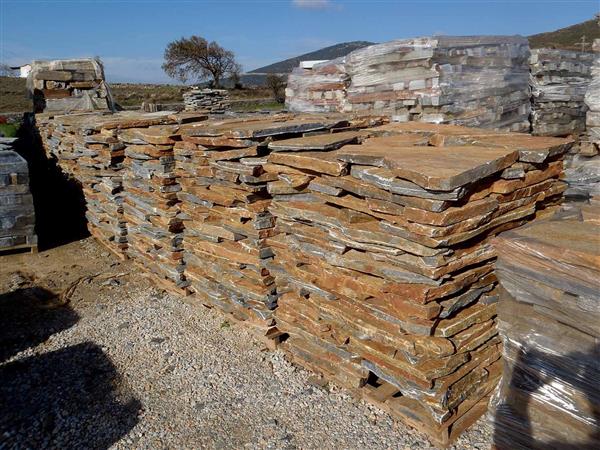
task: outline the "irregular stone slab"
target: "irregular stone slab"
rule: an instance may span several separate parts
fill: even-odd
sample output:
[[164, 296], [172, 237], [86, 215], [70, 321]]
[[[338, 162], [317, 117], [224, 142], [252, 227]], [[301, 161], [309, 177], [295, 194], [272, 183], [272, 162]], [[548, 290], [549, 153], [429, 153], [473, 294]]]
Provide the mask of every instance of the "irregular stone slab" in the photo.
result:
[[458, 201], [466, 194], [466, 190], [461, 187], [455, 189], [449, 192], [428, 190], [423, 188], [417, 184], [397, 177], [389, 169], [367, 166], [351, 166], [351, 175], [356, 178], [396, 194], [408, 196], [447, 201]]
[[366, 136], [365, 133], [351, 131], [346, 132], [322, 134], [284, 140], [274, 141], [268, 144], [269, 149], [276, 152], [281, 151], [328, 151], [337, 149], [347, 144], [357, 143]]
[[341, 160], [352, 164], [367, 165], [381, 167], [385, 166], [385, 157], [394, 151], [392, 150], [397, 147], [404, 147], [413, 145], [418, 146], [427, 145], [427, 138], [417, 134], [405, 134], [396, 136], [382, 137], [375, 139], [368, 139], [359, 146], [346, 146], [335, 152], [336, 156]]
[[385, 158], [385, 164], [395, 176], [411, 181], [426, 189], [442, 191], [451, 191], [482, 179], [506, 168], [517, 161], [519, 154], [516, 150], [497, 147], [469, 146], [437, 147], [413, 147], [395, 148], [393, 152]]
[[307, 170], [311, 172], [320, 173], [336, 176], [347, 175], [347, 164], [339, 160], [327, 153], [311, 152], [300, 152], [298, 153], [272, 153], [268, 158], [269, 163], [287, 165], [295, 168]]
[[519, 161], [533, 163], [542, 163], [549, 159], [567, 152], [572, 147], [574, 140], [567, 138], [541, 137], [515, 133], [513, 134], [486, 136], [477, 136], [472, 142], [477, 145], [494, 146], [501, 146], [508, 149], [519, 150]]

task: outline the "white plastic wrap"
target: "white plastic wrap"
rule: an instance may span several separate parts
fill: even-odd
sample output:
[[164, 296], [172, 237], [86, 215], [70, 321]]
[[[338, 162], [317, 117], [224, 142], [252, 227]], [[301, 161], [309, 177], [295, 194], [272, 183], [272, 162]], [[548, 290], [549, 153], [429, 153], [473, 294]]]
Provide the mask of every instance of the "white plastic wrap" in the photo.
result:
[[[529, 102], [528, 63], [529, 50], [527, 40], [517, 36], [475, 36], [471, 37], [426, 37], [393, 41], [363, 48], [350, 53], [339, 65], [339, 73], [344, 75], [347, 87], [340, 86], [339, 98], [343, 98], [343, 112], [375, 112], [410, 120], [451, 123], [523, 131], [528, 130]], [[287, 102], [293, 110], [306, 112], [331, 111], [318, 102], [323, 99], [313, 94], [315, 84], [322, 83], [327, 80], [317, 80], [317, 72], [298, 69], [289, 77]], [[334, 102], [338, 108], [341, 103]]]
[[600, 375], [600, 292], [597, 285], [600, 275], [600, 230], [597, 212], [574, 209], [558, 214], [555, 218], [504, 234], [494, 241], [498, 253], [497, 272], [501, 287], [500, 300], [498, 306], [498, 326], [503, 341], [504, 371], [502, 380], [490, 406], [495, 428], [494, 443], [499, 450], [535, 449], [567, 449], [600, 448], [600, 391], [597, 386]]
[[91, 59], [76, 59], [45, 61], [36, 60], [32, 62], [32, 69], [27, 80], [27, 89], [34, 103], [35, 112], [50, 111], [70, 112], [79, 111], [114, 109], [114, 103], [109, 87], [105, 81], [103, 65], [99, 59], [95, 58]]
[[316, 113], [321, 112], [343, 112], [346, 99], [346, 90], [349, 79], [345, 69], [344, 58], [339, 58], [326, 62], [315, 64], [311, 69], [295, 68], [289, 76], [286, 89], [286, 108], [291, 111]]

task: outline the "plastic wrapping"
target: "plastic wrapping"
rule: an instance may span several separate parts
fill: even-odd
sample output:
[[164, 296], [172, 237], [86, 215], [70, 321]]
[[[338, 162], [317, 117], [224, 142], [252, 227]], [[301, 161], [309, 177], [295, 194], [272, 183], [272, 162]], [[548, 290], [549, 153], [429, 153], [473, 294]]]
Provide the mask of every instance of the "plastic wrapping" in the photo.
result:
[[591, 79], [591, 67], [594, 59], [593, 54], [581, 52], [550, 49], [543, 48], [531, 50], [530, 64], [532, 95], [532, 132], [537, 135], [554, 136], [561, 136], [584, 131], [587, 107], [584, 102], [584, 96]]
[[[530, 112], [528, 70], [529, 49], [526, 39], [514, 36], [475, 36], [471, 37], [426, 37], [393, 41], [362, 48], [347, 55], [339, 71], [347, 76], [347, 88], [339, 96], [344, 99], [342, 106], [344, 112], [363, 112], [376, 111], [394, 116], [396, 120], [405, 121], [414, 120], [438, 123], [444, 122], [464, 125], [506, 129], [514, 131], [527, 131], [529, 127], [528, 117]], [[321, 106], [309, 101], [314, 84], [320, 83], [316, 72], [296, 69], [289, 79], [287, 96], [289, 105], [296, 111], [313, 112], [323, 110]]]
[[600, 150], [600, 39], [595, 39], [594, 44], [594, 63], [591, 69], [591, 81], [588, 85], [584, 99], [586, 107], [586, 132], [581, 137], [581, 143], [577, 148], [578, 152], [566, 160], [565, 181], [570, 185], [565, 194], [570, 199], [595, 201], [600, 195], [600, 158], [598, 154]]
[[45, 61], [32, 61], [32, 69], [27, 79], [27, 88], [29, 95], [33, 100], [35, 112], [50, 111], [66, 112], [114, 109], [114, 102], [109, 87], [105, 81], [103, 63], [96, 58], [91, 59], [76, 59]]
[[287, 109], [294, 112], [340, 112], [345, 109], [346, 91], [349, 79], [345, 69], [344, 58], [339, 58], [327, 62], [316, 64], [311, 69], [295, 68], [289, 76], [285, 92]]
[[501, 383], [493, 397], [490, 408], [495, 428], [494, 443], [500, 450], [541, 448], [548, 449], [600, 448], [600, 391], [597, 386], [600, 375], [600, 293], [598, 286], [600, 275], [600, 216], [592, 207], [586, 206], [563, 211], [552, 218], [515, 231], [509, 232], [494, 240], [498, 252], [497, 273], [501, 285], [498, 309], [498, 326], [503, 341], [504, 371]]

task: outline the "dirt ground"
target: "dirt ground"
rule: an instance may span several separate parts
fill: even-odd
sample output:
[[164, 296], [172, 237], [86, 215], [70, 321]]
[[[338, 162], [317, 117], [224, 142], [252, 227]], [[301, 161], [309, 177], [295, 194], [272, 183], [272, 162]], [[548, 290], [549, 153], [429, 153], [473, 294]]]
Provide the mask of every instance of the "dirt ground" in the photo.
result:
[[[89, 237], [34, 254], [24, 253], [0, 256], [0, 448], [370, 448], [431, 449], [426, 437], [392, 419], [383, 412], [351, 397], [342, 389], [317, 382], [309, 373], [288, 363], [280, 352], [269, 351], [242, 326], [230, 322], [220, 312], [188, 303], [155, 287], [130, 262], [122, 262]], [[493, 430], [483, 418], [457, 441], [454, 449], [489, 449]]]

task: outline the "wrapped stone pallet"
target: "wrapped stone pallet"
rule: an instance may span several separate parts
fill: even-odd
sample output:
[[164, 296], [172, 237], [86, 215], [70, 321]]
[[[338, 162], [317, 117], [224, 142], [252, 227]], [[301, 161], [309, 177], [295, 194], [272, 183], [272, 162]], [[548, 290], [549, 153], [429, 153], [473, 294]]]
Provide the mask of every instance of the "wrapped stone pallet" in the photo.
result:
[[46, 61], [36, 60], [31, 63], [32, 68], [27, 81], [29, 91], [33, 99], [35, 112], [69, 112], [113, 109], [114, 107], [109, 87], [105, 81], [103, 65], [99, 59], [69, 59]]
[[33, 200], [29, 186], [29, 171], [27, 162], [13, 149], [16, 138], [8, 138], [0, 137], [0, 252], [27, 248], [33, 252], [37, 252], [37, 237], [35, 233], [35, 214]]
[[586, 124], [587, 128], [577, 152], [568, 158], [565, 173], [565, 179], [570, 185], [565, 195], [574, 200], [583, 200], [597, 203], [600, 196], [600, 72], [600, 39], [595, 39], [593, 47], [595, 59], [591, 71], [592, 78], [585, 96], [585, 102], [587, 106]]
[[286, 89], [286, 108], [291, 111], [317, 113], [330, 113], [343, 111], [345, 107], [346, 92], [349, 82], [349, 78], [345, 68], [345, 58], [340, 58], [316, 64], [309, 69], [300, 67], [294, 69], [288, 77]]
[[533, 134], [544, 136], [565, 136], [572, 135], [576, 137], [585, 131], [585, 124], [587, 107], [583, 100], [591, 78], [591, 68], [594, 56], [592, 53], [541, 48], [543, 49], [531, 49], [530, 66], [532, 97], [532, 106], [531, 125]]
[[600, 377], [600, 294], [598, 287], [600, 276], [600, 216], [597, 208], [587, 205], [578, 206], [572, 205], [552, 218], [502, 235], [493, 242], [498, 254], [497, 271], [500, 284], [498, 310], [499, 328], [503, 343], [503, 375], [490, 407], [494, 425], [494, 446], [500, 450], [559, 449], [600, 449], [598, 414], [600, 410], [600, 392], [597, 384]]
[[529, 95], [529, 48], [527, 39], [517, 36], [478, 36], [462, 37], [436, 36], [392, 41], [355, 50], [342, 59], [318, 65], [310, 72], [297, 69], [290, 77], [286, 94], [286, 105], [296, 111], [318, 111], [326, 107], [340, 111], [366, 114], [373, 112], [390, 115], [397, 121], [418, 121], [476, 126], [514, 131], [528, 131], [530, 107]]
[[272, 142], [268, 163], [280, 179], [268, 183], [268, 190], [275, 193], [270, 210], [277, 219], [275, 236], [267, 240], [276, 255], [269, 270], [276, 276], [279, 299], [275, 315], [278, 329], [288, 337], [281, 346], [296, 362], [338, 382], [425, 432], [438, 443], [447, 444], [481, 415], [501, 372], [500, 343], [496, 328], [496, 279], [492, 265], [495, 255], [488, 238], [501, 231], [522, 225], [534, 218], [538, 211], [558, 201], [565, 185], [558, 178], [562, 169], [562, 156], [572, 141], [423, 124], [390, 125], [356, 133], [350, 144], [348, 132]]

